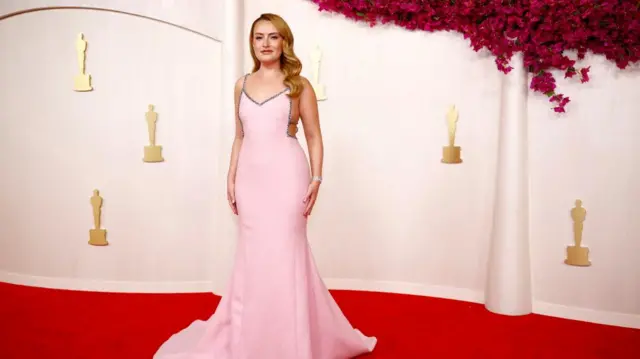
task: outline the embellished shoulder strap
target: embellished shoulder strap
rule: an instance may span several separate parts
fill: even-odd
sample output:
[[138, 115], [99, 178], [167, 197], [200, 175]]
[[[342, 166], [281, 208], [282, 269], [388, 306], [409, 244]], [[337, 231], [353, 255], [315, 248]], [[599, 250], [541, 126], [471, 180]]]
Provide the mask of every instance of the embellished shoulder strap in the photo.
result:
[[[295, 118], [293, 118], [293, 110], [294, 102], [292, 98], [289, 98], [289, 110], [288, 117], [287, 134], [289, 137], [296, 138], [296, 136], [298, 132], [298, 125], [300, 118], [299, 111], [295, 111], [299, 115]], [[286, 89], [289, 93], [292, 90], [289, 88]]]
[[247, 79], [250, 74], [248, 73], [244, 75], [243, 80], [242, 86], [242, 90], [245, 91], [245, 87]]

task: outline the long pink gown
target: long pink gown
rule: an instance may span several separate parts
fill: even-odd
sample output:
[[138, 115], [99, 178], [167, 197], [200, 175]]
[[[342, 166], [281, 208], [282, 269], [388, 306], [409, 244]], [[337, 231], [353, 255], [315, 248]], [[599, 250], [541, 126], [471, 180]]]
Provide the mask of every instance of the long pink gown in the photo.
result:
[[288, 132], [292, 105], [286, 89], [261, 102], [254, 100], [246, 92], [243, 85], [239, 108], [244, 137], [239, 157], [236, 179], [236, 200], [239, 213], [239, 236], [233, 273], [227, 293], [221, 300], [215, 313], [206, 321], [196, 321], [164, 342], [153, 359], [348, 359], [372, 351], [376, 344], [376, 337], [367, 337], [352, 327], [326, 288], [317, 270], [307, 239], [307, 221], [303, 214], [305, 205], [303, 201], [310, 179], [308, 161], [296, 137]]

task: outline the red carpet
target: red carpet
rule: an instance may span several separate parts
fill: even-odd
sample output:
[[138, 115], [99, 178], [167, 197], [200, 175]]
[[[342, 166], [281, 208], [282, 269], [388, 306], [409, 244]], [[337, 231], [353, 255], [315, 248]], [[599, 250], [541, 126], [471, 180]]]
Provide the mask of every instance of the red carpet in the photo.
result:
[[[365, 357], [369, 359], [456, 359], [460, 358], [487, 359], [595, 359], [629, 359], [640, 358], [640, 330], [627, 329], [533, 315], [518, 317], [499, 316], [488, 312], [481, 305], [433, 298], [377, 293], [334, 291], [334, 296], [354, 325], [371, 335], [379, 337], [379, 344], [374, 354]], [[155, 349], [169, 336], [197, 318], [207, 318], [212, 312], [219, 299], [211, 294], [114, 294], [41, 289], [0, 283], [0, 359], [150, 359]]]

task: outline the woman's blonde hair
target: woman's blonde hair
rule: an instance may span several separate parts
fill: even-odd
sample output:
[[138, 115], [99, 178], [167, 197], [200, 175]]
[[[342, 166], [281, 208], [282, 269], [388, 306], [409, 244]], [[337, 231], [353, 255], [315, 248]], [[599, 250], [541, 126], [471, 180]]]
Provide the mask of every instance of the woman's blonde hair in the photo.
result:
[[302, 93], [303, 85], [300, 75], [302, 68], [302, 63], [294, 52], [294, 38], [290, 28], [283, 18], [278, 15], [269, 13], [266, 13], [259, 16], [252, 24], [249, 37], [250, 51], [254, 64], [252, 72], [256, 72], [260, 67], [260, 62], [255, 53], [253, 46], [253, 39], [255, 26], [260, 21], [268, 21], [276, 28], [283, 40], [283, 46], [280, 61], [281, 69], [285, 76], [284, 83], [290, 90], [288, 96], [292, 98], [296, 98]]

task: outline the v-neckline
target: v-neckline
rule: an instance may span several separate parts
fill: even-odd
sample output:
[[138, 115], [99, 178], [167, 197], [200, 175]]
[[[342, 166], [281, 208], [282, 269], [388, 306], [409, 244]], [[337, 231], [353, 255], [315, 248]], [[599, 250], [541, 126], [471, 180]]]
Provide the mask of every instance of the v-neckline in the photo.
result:
[[289, 88], [286, 88], [271, 96], [262, 101], [258, 101], [251, 97], [243, 87], [242, 91], [248, 99], [254, 103], [259, 106], [261, 106], [274, 99], [285, 93], [288, 89]]

